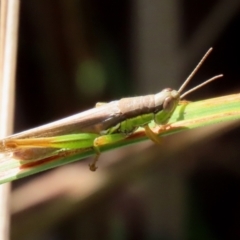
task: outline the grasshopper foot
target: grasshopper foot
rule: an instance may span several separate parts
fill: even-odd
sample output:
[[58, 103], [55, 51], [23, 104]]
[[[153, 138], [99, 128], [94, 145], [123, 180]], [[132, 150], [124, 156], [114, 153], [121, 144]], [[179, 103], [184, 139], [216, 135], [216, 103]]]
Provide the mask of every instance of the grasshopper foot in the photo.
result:
[[89, 167], [90, 171], [94, 171], [93, 172], [97, 170], [98, 166], [97, 168], [96, 164], [99, 158], [99, 154], [97, 154], [94, 159], [92, 163], [89, 164]]
[[145, 126], [144, 127], [146, 136], [151, 139], [154, 143], [159, 144], [161, 144], [161, 141], [157, 134], [152, 131], [148, 125], [147, 125]]
[[96, 163], [93, 163], [89, 164], [89, 167], [90, 171], [94, 171], [93, 172], [97, 170], [98, 167], [94, 164]]

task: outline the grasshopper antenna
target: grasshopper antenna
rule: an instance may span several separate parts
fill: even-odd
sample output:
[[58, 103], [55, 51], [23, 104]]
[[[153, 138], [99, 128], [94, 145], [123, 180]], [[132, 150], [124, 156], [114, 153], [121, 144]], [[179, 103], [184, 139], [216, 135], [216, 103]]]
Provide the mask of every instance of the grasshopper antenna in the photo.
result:
[[[209, 55], [213, 49], [214, 48], [210, 48], [205, 54], [197, 65], [185, 81], [179, 89], [178, 92], [181, 93], [199, 69], [203, 63]], [[223, 77], [223, 74], [219, 74], [221, 75], [217, 75], [207, 80], [201, 84], [189, 90], [180, 96], [180, 100], [181, 99], [190, 93], [194, 91], [211, 82], [219, 78]]]
[[198, 89], [206, 85], [211, 82], [224, 76], [223, 74], [219, 74], [221, 75], [217, 75], [207, 80], [201, 84], [200, 84], [193, 88], [187, 91], [183, 94], [180, 96], [180, 99], [184, 98], [185, 96]]

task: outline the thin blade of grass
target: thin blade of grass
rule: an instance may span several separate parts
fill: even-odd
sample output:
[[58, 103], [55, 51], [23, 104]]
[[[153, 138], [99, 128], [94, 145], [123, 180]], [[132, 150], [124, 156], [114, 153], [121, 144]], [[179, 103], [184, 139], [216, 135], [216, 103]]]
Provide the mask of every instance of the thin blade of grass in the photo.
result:
[[[3, 137], [11, 133], [13, 126], [14, 98], [15, 83], [16, 63], [17, 46], [18, 34], [19, 10], [19, 0], [1, 0], [0, 27], [0, 117], [1, 115], [0, 124], [0, 136]], [[9, 224], [10, 220], [9, 213], [9, 201], [10, 185], [6, 184], [0, 187], [0, 239], [4, 240], [9, 238]]]
[[[194, 102], [181, 102], [170, 119], [166, 128], [159, 127], [152, 123], [151, 124], [152, 129], [161, 136], [165, 136], [171, 134], [192, 129], [222, 122], [240, 119], [240, 94], [236, 94]], [[0, 156], [0, 183], [10, 181], [34, 174], [52, 168], [72, 162], [83, 159], [91, 155], [96, 155], [93, 149], [90, 148], [86, 149], [77, 150], [73, 152], [71, 151], [55, 157], [51, 157], [35, 162], [22, 163], [10, 157]], [[124, 146], [142, 141], [147, 139], [145, 135], [144, 130], [140, 128], [138, 131], [122, 141], [111, 144], [104, 145], [100, 148], [102, 152], [115, 149]], [[104, 159], [104, 155], [100, 157]]]

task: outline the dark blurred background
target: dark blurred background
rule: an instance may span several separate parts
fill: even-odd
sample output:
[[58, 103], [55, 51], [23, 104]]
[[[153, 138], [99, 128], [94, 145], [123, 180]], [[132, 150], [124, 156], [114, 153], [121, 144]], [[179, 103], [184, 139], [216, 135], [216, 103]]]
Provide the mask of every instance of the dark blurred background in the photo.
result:
[[[97, 101], [106, 102], [124, 97], [155, 93], [166, 87], [178, 88], [210, 46], [214, 46], [214, 50], [189, 86], [193, 86], [217, 74], [223, 73], [225, 77], [186, 97], [192, 101], [240, 92], [240, 73], [239, 69], [240, 59], [240, 0], [184, 0], [180, 1], [168, 0], [157, 1], [151, 0], [126, 1], [94, 0], [25, 0], [21, 2], [16, 97], [15, 132], [26, 130], [79, 112], [93, 107]], [[239, 157], [239, 128], [235, 128], [211, 142], [207, 147], [206, 156], [204, 145], [194, 167], [189, 167], [188, 171], [176, 170], [172, 163], [166, 163], [150, 172], [127, 183], [119, 184], [113, 190], [103, 193], [101, 198], [96, 194], [98, 200], [82, 209], [80, 199], [78, 207], [45, 228], [28, 234], [29, 228], [24, 233], [18, 230], [19, 221], [17, 216], [13, 222], [13, 239], [159, 239], [167, 240], [184, 239], [240, 239], [240, 184], [238, 163]], [[36, 214], [37, 219], [32, 219], [37, 228], [45, 219]], [[14, 189], [25, 184], [30, 178], [14, 182]], [[24, 218], [24, 211], [20, 213]]]

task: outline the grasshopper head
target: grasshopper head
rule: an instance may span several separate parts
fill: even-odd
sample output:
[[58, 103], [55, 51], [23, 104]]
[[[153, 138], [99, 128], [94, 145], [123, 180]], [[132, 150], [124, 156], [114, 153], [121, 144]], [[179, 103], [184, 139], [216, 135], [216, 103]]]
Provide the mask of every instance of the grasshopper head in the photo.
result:
[[169, 111], [173, 110], [172, 109], [178, 102], [180, 98], [180, 94], [178, 93], [179, 92], [170, 88], [167, 88], [161, 91], [161, 92], [156, 94], [155, 97], [155, 105], [156, 109], [163, 109]]
[[155, 95], [155, 110], [156, 108], [155, 115], [155, 122], [158, 124], [163, 124], [168, 121], [168, 120], [172, 114], [176, 107], [179, 101], [180, 97], [180, 95], [178, 91], [168, 88], [166, 88], [159, 93]]

